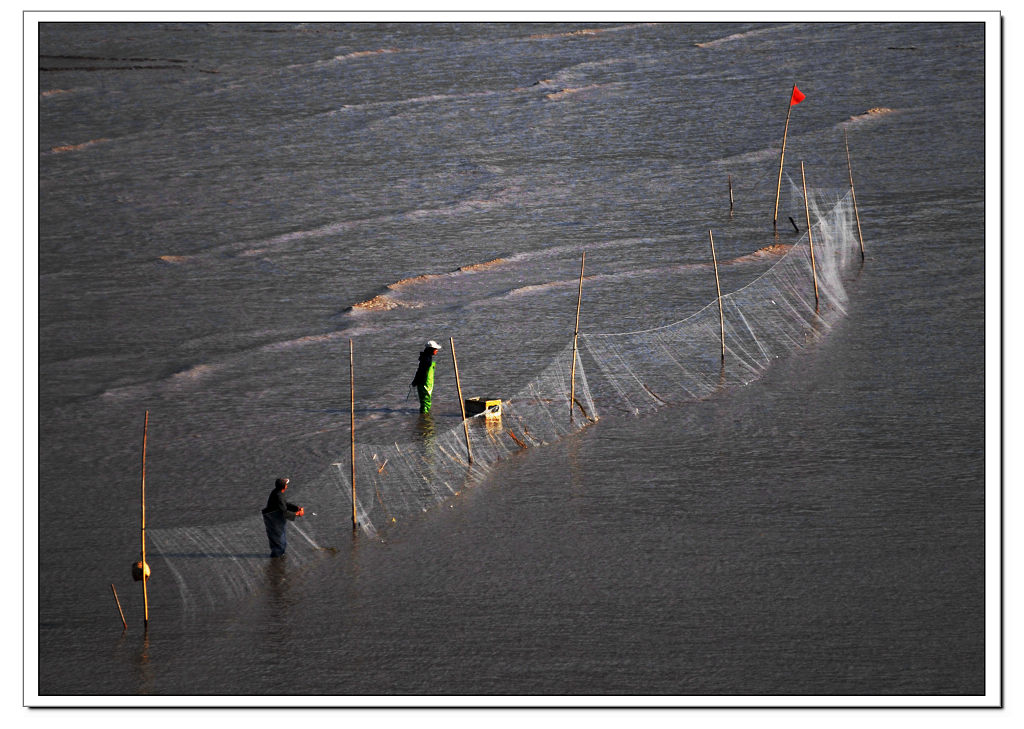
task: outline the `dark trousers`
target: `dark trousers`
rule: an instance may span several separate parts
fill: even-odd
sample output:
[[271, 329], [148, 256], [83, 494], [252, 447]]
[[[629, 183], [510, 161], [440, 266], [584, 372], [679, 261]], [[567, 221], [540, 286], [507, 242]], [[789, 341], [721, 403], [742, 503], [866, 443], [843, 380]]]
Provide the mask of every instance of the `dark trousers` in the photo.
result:
[[269, 557], [279, 557], [285, 554], [287, 544], [286, 535], [286, 528], [287, 522], [282, 512], [277, 511], [263, 514], [263, 518], [271, 552]]

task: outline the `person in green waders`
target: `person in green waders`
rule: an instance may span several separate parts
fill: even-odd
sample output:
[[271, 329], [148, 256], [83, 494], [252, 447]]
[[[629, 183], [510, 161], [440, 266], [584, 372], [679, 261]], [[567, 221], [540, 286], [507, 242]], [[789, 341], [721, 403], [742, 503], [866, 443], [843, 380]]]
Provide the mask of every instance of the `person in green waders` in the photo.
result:
[[441, 346], [433, 340], [426, 342], [424, 350], [419, 354], [419, 363], [417, 371], [411, 385], [416, 387], [420, 405], [420, 413], [429, 414], [431, 407], [431, 400], [434, 383], [435, 362], [433, 360], [434, 356], [441, 350]]

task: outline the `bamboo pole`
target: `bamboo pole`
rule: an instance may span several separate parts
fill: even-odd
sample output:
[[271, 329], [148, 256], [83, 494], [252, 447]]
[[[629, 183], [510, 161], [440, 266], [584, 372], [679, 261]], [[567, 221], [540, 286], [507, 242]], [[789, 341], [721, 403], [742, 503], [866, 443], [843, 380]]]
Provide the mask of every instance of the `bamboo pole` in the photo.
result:
[[116, 590], [113, 583], [111, 583], [111, 587], [123, 625], [123, 630], [127, 630], [127, 624]]
[[145, 480], [146, 448], [148, 433], [148, 417], [149, 413], [147, 409], [145, 414], [142, 456], [141, 483], [141, 545], [142, 579], [144, 598], [144, 626], [148, 628], [148, 591], [147, 586], [148, 578], [147, 573], [146, 550], [146, 520], [145, 497]]
[[576, 312], [576, 317], [573, 341], [573, 349], [572, 354], [570, 396], [569, 402], [570, 414], [570, 423], [574, 418], [575, 386], [575, 374], [578, 344], [579, 325], [582, 296], [582, 292], [585, 264], [585, 251], [583, 251], [581, 261], [581, 268], [579, 284], [579, 291]]
[[803, 161], [801, 161], [801, 172], [804, 200], [805, 214], [809, 244], [815, 295], [816, 312], [819, 312], [819, 297], [814, 253], [812, 232], [808, 205], [804, 167]]
[[773, 229], [777, 229], [777, 217], [781, 187], [781, 181], [786, 143], [788, 135], [788, 126], [793, 105], [792, 101], [793, 93], [796, 89], [796, 85], [794, 84], [789, 101], [783, 139], [780, 161], [775, 205], [773, 213]]
[[857, 225], [862, 261], [865, 257], [864, 246], [855, 191], [852, 170], [852, 163], [851, 163], [847, 132], [844, 128], [844, 140], [846, 148], [846, 153], [848, 162], [849, 178]]
[[724, 364], [725, 358], [725, 345], [724, 322], [724, 314], [723, 310], [721, 289], [716, 255], [712, 232], [709, 228], [709, 237], [713, 259], [717, 290], [720, 315], [721, 347], [721, 359]]
[[730, 206], [730, 215], [732, 215], [734, 210], [734, 206], [733, 187], [732, 183], [731, 174], [728, 177], [729, 194]]
[[350, 366], [350, 441], [351, 463], [351, 491], [352, 513], [352, 526], [354, 533], [357, 529], [356, 485], [355, 427], [354, 388], [354, 351], [352, 338], [349, 342]]
[[468, 423], [466, 419], [465, 406], [462, 393], [456, 355], [453, 338], [450, 338], [450, 345], [452, 353], [453, 364], [455, 372], [459, 401], [462, 414], [468, 458], [468, 462], [472, 465], [472, 455], [468, 427]]

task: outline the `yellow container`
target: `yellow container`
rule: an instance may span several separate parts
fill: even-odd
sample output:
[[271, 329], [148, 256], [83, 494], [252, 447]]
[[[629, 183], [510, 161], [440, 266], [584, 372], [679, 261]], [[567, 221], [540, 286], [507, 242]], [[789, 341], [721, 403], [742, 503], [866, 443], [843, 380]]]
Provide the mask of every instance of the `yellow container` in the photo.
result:
[[467, 418], [483, 413], [486, 418], [501, 418], [501, 399], [490, 399], [475, 397], [477, 398], [468, 398], [464, 400], [465, 409]]

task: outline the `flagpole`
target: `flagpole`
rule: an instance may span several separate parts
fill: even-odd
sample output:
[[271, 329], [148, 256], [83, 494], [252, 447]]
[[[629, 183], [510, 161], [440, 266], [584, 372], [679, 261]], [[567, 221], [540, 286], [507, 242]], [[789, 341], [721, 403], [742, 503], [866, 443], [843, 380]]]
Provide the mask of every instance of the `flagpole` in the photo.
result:
[[790, 101], [788, 107], [781, 153], [778, 178], [776, 199], [773, 214], [773, 230], [777, 231], [777, 216], [781, 187], [781, 180], [783, 169], [785, 150], [788, 134], [788, 126], [793, 105], [793, 97], [796, 90], [796, 85], [794, 84], [791, 94]]

